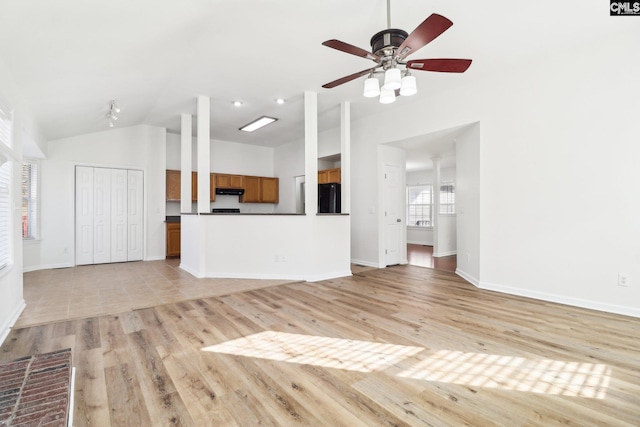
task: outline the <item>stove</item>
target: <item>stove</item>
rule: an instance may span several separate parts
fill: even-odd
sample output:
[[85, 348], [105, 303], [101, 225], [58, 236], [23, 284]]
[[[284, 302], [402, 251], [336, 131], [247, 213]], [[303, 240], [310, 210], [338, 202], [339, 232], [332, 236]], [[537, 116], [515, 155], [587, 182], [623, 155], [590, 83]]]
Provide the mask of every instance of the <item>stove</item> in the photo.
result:
[[213, 208], [211, 212], [214, 213], [237, 214], [240, 213], [240, 209], [238, 208]]

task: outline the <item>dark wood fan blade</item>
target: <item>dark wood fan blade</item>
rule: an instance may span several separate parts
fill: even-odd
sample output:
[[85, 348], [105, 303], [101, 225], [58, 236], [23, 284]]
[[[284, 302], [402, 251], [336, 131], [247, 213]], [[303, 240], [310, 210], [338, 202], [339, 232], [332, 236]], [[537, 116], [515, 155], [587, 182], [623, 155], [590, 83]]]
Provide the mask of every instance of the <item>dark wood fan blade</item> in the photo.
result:
[[348, 53], [354, 55], [372, 60], [378, 62], [380, 61], [380, 57], [372, 53], [360, 48], [338, 40], [332, 39], [333, 40], [328, 40], [322, 43], [325, 46]]
[[432, 14], [427, 18], [411, 33], [409, 35], [398, 49], [396, 53], [396, 59], [401, 60], [424, 46], [436, 38], [453, 25], [452, 21], [438, 14]]
[[323, 88], [332, 88], [337, 86], [348, 82], [362, 76], [366, 75], [370, 73], [380, 67], [376, 67], [369, 69], [358, 72], [341, 78], [326, 84], [322, 85]]
[[419, 70], [440, 72], [461, 73], [466, 71], [471, 64], [472, 60], [466, 59], [421, 59], [417, 60], [412, 60], [407, 62], [406, 67], [415, 70]]

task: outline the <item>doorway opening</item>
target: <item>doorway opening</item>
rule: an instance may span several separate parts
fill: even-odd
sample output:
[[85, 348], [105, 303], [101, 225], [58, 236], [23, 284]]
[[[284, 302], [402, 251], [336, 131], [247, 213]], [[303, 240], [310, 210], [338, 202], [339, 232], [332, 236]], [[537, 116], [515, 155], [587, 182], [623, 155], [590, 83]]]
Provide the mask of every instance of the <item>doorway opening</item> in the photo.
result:
[[422, 245], [418, 244], [407, 244], [407, 254], [408, 264], [411, 265], [453, 272], [455, 272], [457, 267], [457, 255], [452, 255], [440, 257], [433, 257], [433, 246]]

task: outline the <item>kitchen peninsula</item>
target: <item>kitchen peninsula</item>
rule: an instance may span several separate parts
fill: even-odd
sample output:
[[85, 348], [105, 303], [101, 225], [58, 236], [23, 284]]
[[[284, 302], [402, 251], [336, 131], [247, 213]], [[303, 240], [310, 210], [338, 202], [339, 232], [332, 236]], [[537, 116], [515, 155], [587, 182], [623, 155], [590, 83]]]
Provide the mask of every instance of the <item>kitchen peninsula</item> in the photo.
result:
[[[286, 161], [273, 162], [273, 151], [261, 157], [248, 156], [237, 162], [228, 142], [210, 140], [209, 99], [205, 96], [198, 96], [197, 138], [192, 140], [192, 117], [186, 113], [181, 116], [182, 128], [180, 139], [180, 213], [181, 268], [197, 277], [226, 278], [281, 279], [316, 281], [351, 275], [350, 252], [351, 224], [349, 214], [317, 214], [318, 184], [317, 94], [305, 91], [305, 131], [302, 150], [292, 150]], [[349, 202], [348, 181], [349, 149], [348, 131], [341, 138], [343, 186], [346, 190], [343, 194], [344, 212], [348, 212]], [[305, 214], [292, 214], [296, 209], [293, 199], [295, 177], [300, 175], [306, 178], [304, 197]], [[243, 174], [247, 172], [257, 175], [236, 175], [235, 191], [218, 192], [220, 172], [212, 173], [215, 169]], [[240, 207], [240, 213], [211, 213], [213, 199], [217, 208]], [[349, 123], [349, 106], [345, 103], [341, 108], [341, 123]], [[258, 176], [267, 172], [279, 177]], [[238, 148], [237, 152], [247, 153], [248, 148]], [[258, 189], [248, 195], [250, 185]], [[296, 161], [302, 168], [290, 168]], [[231, 176], [228, 180], [230, 187], [234, 187]], [[198, 207], [193, 214], [193, 200]], [[250, 167], [247, 159], [255, 159]], [[236, 176], [243, 176], [243, 183]]]

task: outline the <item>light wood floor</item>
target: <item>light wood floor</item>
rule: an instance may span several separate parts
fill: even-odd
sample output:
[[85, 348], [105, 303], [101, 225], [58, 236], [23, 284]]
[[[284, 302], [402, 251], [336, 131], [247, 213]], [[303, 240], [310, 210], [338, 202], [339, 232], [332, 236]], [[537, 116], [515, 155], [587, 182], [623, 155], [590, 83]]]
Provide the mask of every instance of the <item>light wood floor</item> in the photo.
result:
[[314, 283], [293, 283], [161, 305], [120, 313], [14, 329], [0, 348], [1, 361], [37, 353], [72, 347], [76, 374], [75, 426], [295, 426], [569, 426], [637, 426], [640, 419], [640, 320], [479, 290], [451, 273], [411, 266], [397, 266], [363, 271], [351, 277]]

